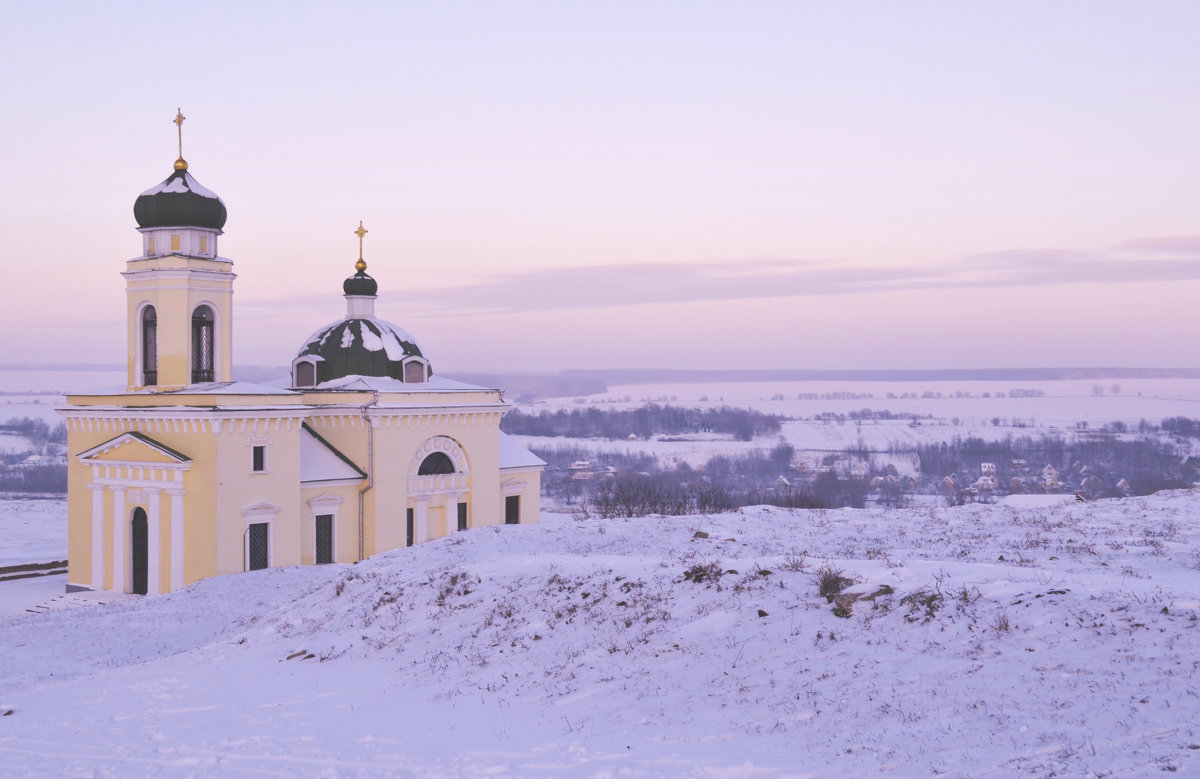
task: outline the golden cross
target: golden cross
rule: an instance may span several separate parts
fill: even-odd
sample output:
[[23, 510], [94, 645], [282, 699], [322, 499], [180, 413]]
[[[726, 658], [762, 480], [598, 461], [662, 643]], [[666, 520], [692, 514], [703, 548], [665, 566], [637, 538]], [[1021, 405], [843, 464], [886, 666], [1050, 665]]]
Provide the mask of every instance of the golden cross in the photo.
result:
[[179, 156], [182, 160], [182, 123], [187, 118], [181, 114], [181, 109], [177, 108], [177, 115], [173, 121], [177, 126], [179, 141]]
[[361, 219], [360, 224], [358, 228], [353, 232], [359, 237], [360, 245], [360, 259], [362, 259], [363, 251], [363, 238], [368, 232], [363, 226]]
[[356, 269], [360, 271], [364, 271], [366, 267], [365, 261], [363, 259], [363, 238], [368, 232], [363, 226], [362, 220], [360, 220], [360, 225], [354, 232], [359, 237], [360, 245], [360, 256], [356, 264]]

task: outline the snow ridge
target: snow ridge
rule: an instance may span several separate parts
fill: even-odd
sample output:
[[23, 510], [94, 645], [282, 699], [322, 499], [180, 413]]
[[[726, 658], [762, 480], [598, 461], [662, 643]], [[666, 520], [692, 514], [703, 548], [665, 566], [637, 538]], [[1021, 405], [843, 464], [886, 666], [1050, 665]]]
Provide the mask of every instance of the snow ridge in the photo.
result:
[[[542, 525], [476, 529], [351, 565], [272, 570], [208, 580], [171, 595], [81, 612], [0, 621], [0, 677], [11, 680], [0, 703], [16, 712], [0, 731], [0, 751], [11, 771], [87, 771], [101, 755], [113, 772], [151, 761], [179, 770], [324, 771], [472, 775], [861, 775], [886, 769], [901, 774], [1124, 774], [1200, 771], [1200, 705], [1195, 691], [1200, 645], [1200, 594], [1196, 582], [1200, 493], [1183, 491], [1144, 498], [1050, 507], [969, 506], [952, 509], [794, 511], [759, 506], [724, 515], [583, 521], [547, 514]], [[59, 703], [88, 699], [53, 756], [31, 746], [62, 730]], [[175, 626], [159, 647], [153, 635], [160, 616]], [[823, 597], [818, 584], [833, 575], [849, 583]], [[223, 631], [211, 612], [222, 609], [240, 622]], [[230, 606], [239, 599], [258, 600], [257, 609]]]

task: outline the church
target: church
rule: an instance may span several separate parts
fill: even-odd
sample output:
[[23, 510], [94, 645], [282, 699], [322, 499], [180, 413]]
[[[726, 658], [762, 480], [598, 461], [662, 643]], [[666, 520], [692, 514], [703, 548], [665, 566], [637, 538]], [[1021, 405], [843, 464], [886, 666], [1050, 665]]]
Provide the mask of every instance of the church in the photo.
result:
[[359, 257], [343, 286], [345, 315], [301, 341], [291, 356], [291, 375], [277, 387], [233, 381], [233, 262], [218, 253], [227, 214], [224, 202], [194, 178], [182, 154], [182, 113], [176, 115], [181, 151], [170, 176], [135, 199], [134, 214], [141, 239], [141, 254], [126, 262], [127, 385], [68, 395], [62, 414], [68, 430], [69, 591], [98, 590], [145, 594], [166, 593], [207, 577], [276, 566], [345, 563], [477, 527], [538, 522], [542, 461], [499, 430], [507, 406], [500, 391], [443, 378], [413, 335], [375, 315], [379, 288], [363, 257], [363, 225], [358, 226]]

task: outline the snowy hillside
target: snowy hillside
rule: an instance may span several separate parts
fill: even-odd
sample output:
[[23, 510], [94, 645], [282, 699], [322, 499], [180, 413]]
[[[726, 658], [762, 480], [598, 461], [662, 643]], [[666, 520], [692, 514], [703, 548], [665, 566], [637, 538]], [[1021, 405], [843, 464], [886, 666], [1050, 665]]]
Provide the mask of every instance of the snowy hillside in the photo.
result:
[[[205, 581], [172, 595], [0, 620], [0, 714], [0, 762], [5, 773], [73, 775], [342, 774], [572, 776], [697, 776], [861, 775], [889, 769], [902, 775], [1133, 774], [1200, 771], [1200, 527], [1200, 493], [1189, 491], [1083, 505], [821, 512], [755, 508], [727, 515], [583, 522], [548, 514], [542, 525], [475, 530], [354, 565], [268, 570]], [[817, 587], [836, 583], [838, 572], [851, 583], [828, 600]]]

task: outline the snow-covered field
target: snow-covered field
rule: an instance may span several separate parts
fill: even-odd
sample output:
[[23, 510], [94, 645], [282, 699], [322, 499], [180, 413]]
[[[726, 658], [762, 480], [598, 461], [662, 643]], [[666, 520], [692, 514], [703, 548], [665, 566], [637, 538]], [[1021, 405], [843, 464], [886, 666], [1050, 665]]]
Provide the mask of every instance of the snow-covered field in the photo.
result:
[[[741, 407], [785, 418], [779, 437], [740, 442], [728, 436], [702, 436], [684, 440], [579, 440], [520, 436], [523, 445], [541, 448], [580, 447], [594, 451], [655, 455], [668, 464], [684, 462], [695, 468], [716, 455], [738, 455], [784, 442], [793, 446], [799, 457], [814, 462], [825, 453], [863, 447], [906, 472], [912, 469], [907, 457], [887, 453], [969, 437], [993, 441], [1014, 437], [1052, 435], [1069, 438], [1117, 421], [1134, 430], [1142, 419], [1156, 425], [1169, 416], [1200, 417], [1200, 379], [1134, 379], [1117, 382], [1084, 380], [987, 382], [922, 381], [918, 382], [766, 382], [649, 384], [616, 386], [593, 396], [554, 399], [518, 404], [526, 413], [593, 408], [630, 409], [652, 402], [694, 408]], [[917, 415], [918, 420], [853, 420], [847, 415], [867, 409]], [[843, 420], [819, 418], [825, 414], [843, 415]], [[1020, 395], [1024, 390], [1044, 393], [1030, 397]]]
[[65, 498], [32, 499], [0, 496], [0, 567], [29, 563], [42, 563], [67, 559], [67, 511]]
[[[823, 511], [754, 508], [726, 515], [583, 522], [547, 513], [542, 525], [475, 530], [352, 565], [278, 569], [212, 579], [165, 596], [0, 621], [0, 718], [2, 773], [89, 776], [246, 774], [329, 775], [691, 776], [975, 775], [1135, 775], [1200, 772], [1200, 492], [1182, 491], [1143, 498], [1085, 504]], [[817, 592], [820, 569], [838, 569], [854, 583], [831, 603]]]

